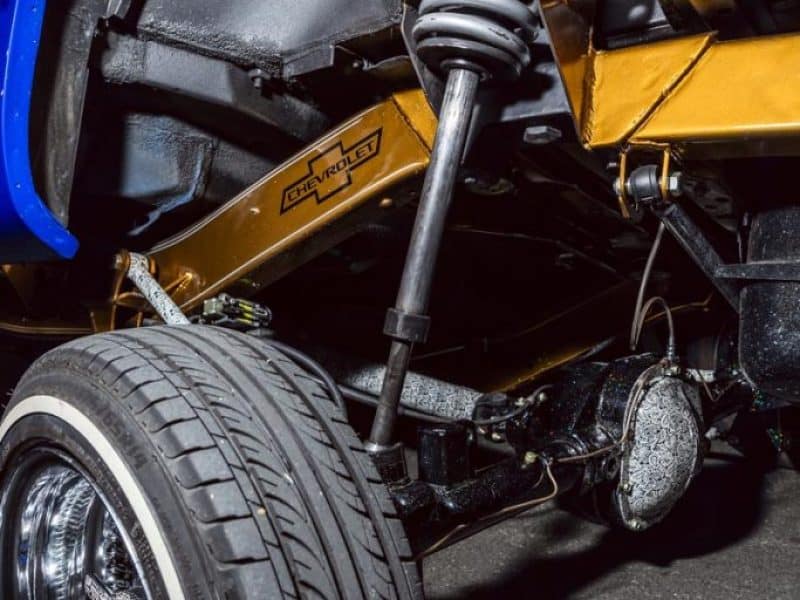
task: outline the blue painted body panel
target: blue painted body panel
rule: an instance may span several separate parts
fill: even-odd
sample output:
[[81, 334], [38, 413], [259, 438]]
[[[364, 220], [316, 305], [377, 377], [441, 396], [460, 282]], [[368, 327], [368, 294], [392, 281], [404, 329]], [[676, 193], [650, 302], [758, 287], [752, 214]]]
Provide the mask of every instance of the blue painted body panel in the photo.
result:
[[70, 258], [74, 256], [78, 247], [77, 241], [54, 217], [35, 190], [31, 169], [29, 149], [29, 118], [36, 63], [45, 9], [45, 0], [0, 0], [0, 66], [2, 70], [2, 95], [0, 99], [0, 263], [26, 262]]

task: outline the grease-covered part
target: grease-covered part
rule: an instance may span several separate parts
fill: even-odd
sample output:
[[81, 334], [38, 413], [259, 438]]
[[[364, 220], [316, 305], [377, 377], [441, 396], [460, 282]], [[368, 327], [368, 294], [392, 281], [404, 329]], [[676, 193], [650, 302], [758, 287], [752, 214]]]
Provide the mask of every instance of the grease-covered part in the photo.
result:
[[702, 465], [702, 428], [698, 409], [700, 402], [697, 388], [676, 377], [665, 376], [651, 370], [643, 376], [644, 380], [634, 390], [628, 404], [627, 417], [630, 421], [625, 449], [621, 461], [620, 482], [613, 497], [620, 521], [628, 528], [640, 532], [662, 520], [684, 494]]
[[800, 402], [800, 373], [797, 368], [800, 357], [800, 312], [797, 307], [800, 299], [800, 282], [791, 280], [789, 271], [800, 263], [800, 208], [792, 206], [763, 212], [754, 218], [749, 240], [748, 265], [766, 265], [776, 268], [784, 264], [787, 275], [786, 281], [759, 279], [748, 282], [741, 293], [741, 308], [739, 358], [743, 372], [752, 384], [761, 391], [793, 402]]

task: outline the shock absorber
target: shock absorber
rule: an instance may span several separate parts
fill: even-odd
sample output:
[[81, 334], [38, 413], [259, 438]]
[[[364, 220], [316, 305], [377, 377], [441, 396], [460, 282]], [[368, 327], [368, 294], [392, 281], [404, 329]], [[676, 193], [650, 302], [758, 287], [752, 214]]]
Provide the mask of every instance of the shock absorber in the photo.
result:
[[426, 342], [430, 322], [427, 311], [434, 270], [458, 171], [464, 151], [479, 84], [490, 80], [509, 81], [516, 79], [531, 60], [529, 42], [535, 34], [537, 16], [523, 0], [422, 0], [418, 18], [412, 33], [420, 59], [433, 71], [447, 79], [435, 142], [422, 192], [395, 307], [388, 310], [384, 331], [392, 340], [379, 403], [373, 423], [368, 450], [377, 454], [391, 444], [401, 394], [414, 344]]

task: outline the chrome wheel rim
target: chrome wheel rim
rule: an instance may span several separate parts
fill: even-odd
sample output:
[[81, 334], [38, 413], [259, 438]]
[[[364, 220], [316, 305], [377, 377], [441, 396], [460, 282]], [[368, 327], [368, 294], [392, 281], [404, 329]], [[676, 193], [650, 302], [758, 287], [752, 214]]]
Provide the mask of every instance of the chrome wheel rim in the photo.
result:
[[77, 598], [88, 598], [92, 600], [149, 600], [151, 596], [134, 548], [117, 515], [102, 492], [75, 462], [57, 450], [36, 449], [27, 453], [25, 459], [16, 463], [7, 477], [0, 504], [0, 530], [2, 534], [3, 590], [13, 598], [23, 600], [71, 600]]

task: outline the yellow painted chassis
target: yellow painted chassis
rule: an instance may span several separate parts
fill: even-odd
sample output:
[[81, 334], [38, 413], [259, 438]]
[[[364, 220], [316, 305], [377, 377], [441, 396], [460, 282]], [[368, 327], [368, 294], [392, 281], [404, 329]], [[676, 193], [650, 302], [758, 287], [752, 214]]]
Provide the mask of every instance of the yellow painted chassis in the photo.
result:
[[[611, 51], [596, 51], [591, 44], [591, 17], [570, 1], [542, 1], [542, 10], [582, 144], [589, 150], [612, 149], [620, 153], [623, 172], [630, 152], [658, 151], [663, 157], [665, 175], [669, 162], [711, 157], [797, 154], [800, 149], [800, 34], [721, 42], [712, 33]], [[156, 247], [149, 254], [153, 273], [182, 308], [189, 311], [222, 290], [252, 294], [351, 235], [366, 223], [415, 199], [418, 180], [428, 166], [437, 121], [420, 89], [400, 93], [350, 119], [291, 159], [195, 226]], [[132, 324], [120, 322], [120, 314], [135, 314], [134, 324], [150, 311], [137, 292], [125, 289], [126, 254], [122, 250], [114, 266], [108, 270], [108, 298], [89, 307], [84, 319], [33, 318], [27, 314], [0, 314], [0, 329], [21, 334], [76, 336]], [[61, 268], [57, 265], [7, 265], [2, 268], [22, 307], [33, 303], [41, 270]], [[525, 376], [556, 365], [592, 343], [592, 336], [544, 356], [536, 368], [527, 366]], [[496, 381], [498, 387], [512, 386], [515, 376]], [[623, 195], [620, 199], [623, 212], [628, 209]]]

